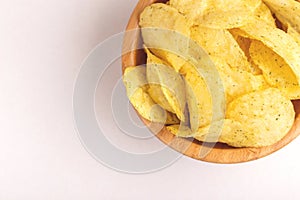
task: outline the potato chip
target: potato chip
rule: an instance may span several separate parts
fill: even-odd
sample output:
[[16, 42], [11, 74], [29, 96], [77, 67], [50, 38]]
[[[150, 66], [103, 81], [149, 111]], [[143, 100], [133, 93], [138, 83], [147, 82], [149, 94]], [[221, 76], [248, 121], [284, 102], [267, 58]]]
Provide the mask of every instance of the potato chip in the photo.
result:
[[287, 29], [287, 33], [295, 40], [298, 45], [300, 45], [300, 33], [299, 33], [289, 24], [288, 23]]
[[186, 16], [187, 19], [191, 20], [191, 23], [195, 23], [194, 20], [200, 16], [202, 16], [204, 13], [204, 9], [205, 11], [208, 7], [209, 1], [205, 0], [169, 0], [170, 6], [171, 6], [175, 8], [181, 13]]
[[129, 97], [133, 96], [136, 91], [137, 88], [141, 88], [146, 91], [148, 89], [148, 85], [146, 77], [146, 68], [142, 66], [139, 66], [135, 67], [127, 67], [124, 73], [123, 77], [123, 81], [126, 87], [128, 97]]
[[[262, 75], [254, 75], [246, 71], [236, 68], [232, 68], [227, 65], [222, 59], [211, 56], [219, 75], [221, 79], [224, 90], [225, 90], [226, 104], [233, 100], [233, 99], [245, 94], [248, 93], [270, 87], [264, 79]], [[189, 73], [192, 74], [196, 74], [195, 68], [190, 63], [186, 63], [181, 69], [180, 73], [184, 74], [185, 76]], [[207, 90], [202, 90], [209, 92], [208, 88]], [[203, 85], [202, 83], [202, 87], [206, 87]], [[193, 82], [189, 84], [194, 84]], [[201, 83], [205, 80], [202, 81]], [[190, 104], [191, 106], [191, 101]]]
[[146, 78], [146, 71], [145, 67], [138, 66], [136, 67], [128, 67], [125, 71], [123, 77], [123, 81], [126, 88], [128, 98], [129, 98], [131, 103], [141, 116], [150, 121], [155, 122], [169, 124], [176, 124], [180, 122], [175, 115], [165, 111], [163, 108], [156, 104], [148, 94], [147, 91], [148, 88]]
[[152, 50], [156, 56], [157, 55], [160, 58], [166, 61], [169, 65], [173, 67], [176, 72], [179, 72], [183, 65], [184, 66], [186, 62], [186, 61], [175, 53], [171, 53], [171, 52], [159, 49], [153, 48], [151, 48], [151, 52]]
[[249, 53], [250, 43], [251, 45], [251, 39], [243, 37], [244, 36], [237, 35], [234, 33], [232, 33], [233, 36], [245, 54], [249, 63], [250, 63], [250, 72], [254, 75], [258, 75], [262, 74], [262, 72], [259, 68], [252, 60]]
[[255, 91], [264, 90], [271, 87], [264, 77], [263, 75], [255, 75], [256, 82], [258, 87], [257, 87]]
[[211, 142], [215, 142], [217, 141], [228, 144], [228, 145], [236, 147], [242, 147], [247, 146], [247, 144], [255, 145], [255, 141], [252, 140], [251, 136], [252, 134], [248, 128], [239, 122], [230, 119], [226, 119], [223, 121], [218, 121], [213, 123], [212, 125], [199, 129], [195, 138], [200, 141]]
[[209, 125], [201, 128], [194, 132], [187, 127], [176, 125], [171, 125], [166, 128], [173, 134], [178, 137], [184, 137], [186, 138], [193, 137], [198, 140], [204, 142], [219, 142], [226, 143], [231, 146], [238, 147], [242, 147], [246, 145], [255, 145], [254, 136], [253, 138], [254, 133], [251, 132], [250, 129], [239, 122], [229, 119], [225, 119], [221, 121], [216, 121]]
[[196, 132], [193, 132], [189, 127], [180, 125], [171, 125], [166, 127], [168, 131], [172, 133], [174, 135], [178, 137], [183, 137], [185, 138], [194, 137], [194, 136]]
[[139, 25], [143, 28], [147, 28], [151, 27], [156, 28], [161, 28], [165, 29], [174, 30], [184, 35], [189, 35], [189, 27], [186, 18], [178, 12], [178, 10], [168, 5], [161, 3], [155, 3], [145, 8], [143, 12], [142, 13], [141, 12]]
[[[149, 6], [141, 13], [140, 18], [140, 22], [139, 24], [142, 28], [142, 34], [145, 45], [150, 48], [155, 55], [169, 63], [177, 71], [179, 71], [186, 61], [180, 57], [182, 51], [186, 51], [188, 47], [188, 40], [190, 33], [189, 24], [186, 18], [182, 15], [174, 8], [165, 4], [160, 3], [156, 3]], [[181, 46], [186, 48], [177, 49]], [[178, 45], [178, 43], [183, 43], [182, 45]]]
[[242, 70], [238, 71], [230, 71], [226, 73], [227, 72], [220, 72], [224, 85], [226, 93], [226, 102], [228, 103], [232, 101], [234, 99], [242, 95], [246, 94], [250, 92], [256, 91], [263, 87], [260, 82], [256, 82], [257, 78], [251, 74]]
[[220, 62], [222, 61], [216, 62], [216, 59], [214, 59], [216, 63], [215, 62], [216, 65], [223, 83], [226, 95], [226, 102], [228, 103], [232, 101], [234, 99], [242, 95], [255, 91], [260, 90], [267, 87], [267, 85], [263, 78], [259, 75], [253, 75], [253, 74], [238, 68], [231, 68], [227, 65], [223, 63]]
[[280, 19], [280, 21], [285, 21], [292, 25], [295, 29], [296, 30], [300, 33], [300, 3], [294, 0], [264, 0], [265, 4], [275, 13], [276, 17]]
[[175, 112], [170, 105], [163, 93], [160, 86], [158, 85], [150, 84], [149, 89], [147, 91], [152, 99], [156, 103], [166, 110], [170, 112], [175, 114]]
[[[168, 101], [165, 96], [161, 88], [160, 81], [158, 75], [155, 73], [151, 75], [151, 72], [154, 70], [148, 70], [151, 68], [146, 68], [146, 72], [147, 80], [157, 84], [149, 84], [149, 87], [148, 92], [154, 101], [168, 111], [175, 113], [174, 109], [173, 109]], [[147, 54], [147, 64], [158, 64], [165, 65], [165, 63], [163, 61], [156, 57], [145, 47], [145, 50]]]
[[[240, 47], [234, 38], [228, 30], [220, 29], [216, 29], [206, 28], [199, 26], [195, 26], [191, 28], [191, 38], [197, 42], [198, 42], [201, 47], [205, 49], [208, 54], [212, 57], [219, 57], [225, 60], [225, 61], [229, 66], [242, 69], [246, 71], [251, 71], [250, 63], [249, 63], [245, 54]], [[223, 50], [226, 49], [226, 51]]]
[[244, 37], [234, 33], [231, 33], [234, 38], [239, 45], [242, 50], [245, 54], [247, 58], [251, 57], [249, 55], [249, 50], [251, 42], [251, 39], [247, 38]]
[[262, 43], [258, 41], [252, 41], [250, 49], [250, 53], [253, 60], [263, 71], [263, 75], [267, 81], [270, 85], [279, 89], [290, 99], [300, 99], [300, 87], [298, 83], [297, 84], [297, 79], [295, 75], [287, 63], [277, 54], [267, 47]]
[[266, 5], [267, 4], [261, 3], [257, 10], [255, 12], [255, 17], [256, 17], [261, 20], [268, 24], [269, 25], [275, 28], [276, 27], [275, 18], [274, 19], [270, 10]]
[[172, 112], [176, 113], [177, 117], [182, 121], [185, 121], [184, 111], [186, 103], [185, 84], [182, 78], [179, 73], [178, 73], [172, 68], [168, 66], [161, 60], [152, 54], [146, 49], [148, 58], [147, 59], [147, 79], [150, 85], [151, 90], [149, 90], [150, 95], [152, 96], [154, 100], [164, 108]]
[[[239, 146], [259, 147], [263, 146], [267, 146], [275, 143], [284, 137], [288, 132], [291, 128], [294, 122], [295, 113], [291, 101], [281, 94], [280, 90], [273, 88], [268, 89], [259, 91], [247, 94], [236, 99], [229, 104], [227, 109], [226, 118], [234, 120], [242, 124], [245, 129], [249, 130], [249, 134], [246, 135], [248, 139], [242, 144]], [[237, 146], [237, 144], [229, 144], [232, 145]]]
[[208, 125], [211, 122], [212, 118], [213, 105], [212, 104], [212, 97], [209, 89], [205, 80], [201, 74], [194, 68], [190, 68], [185, 76], [186, 83], [187, 101], [190, 117], [190, 124], [193, 131], [197, 130], [199, 127]]
[[277, 18], [280, 22], [282, 26], [282, 29], [286, 32], [295, 40], [298, 45], [300, 45], [300, 33], [298, 32], [297, 31], [285, 18], [278, 14], [277, 13]]
[[170, 0], [170, 5], [178, 9], [180, 13], [183, 13], [186, 17], [192, 21], [194, 25], [199, 25], [211, 28], [224, 29], [228, 29], [238, 27], [243, 25], [247, 23], [251, 17], [254, 16], [255, 10], [260, 6], [261, 2], [260, 0], [206, 0]]
[[297, 83], [300, 84], [300, 47], [294, 40], [291, 36], [287, 34], [283, 31], [279, 29], [269, 26], [263, 22], [257, 20], [256, 22], [251, 22], [245, 26], [241, 27], [238, 29], [232, 29], [232, 31], [243, 36], [258, 40], [259, 40], [274, 51], [281, 57], [282, 57], [289, 66], [294, 73], [297, 79]]

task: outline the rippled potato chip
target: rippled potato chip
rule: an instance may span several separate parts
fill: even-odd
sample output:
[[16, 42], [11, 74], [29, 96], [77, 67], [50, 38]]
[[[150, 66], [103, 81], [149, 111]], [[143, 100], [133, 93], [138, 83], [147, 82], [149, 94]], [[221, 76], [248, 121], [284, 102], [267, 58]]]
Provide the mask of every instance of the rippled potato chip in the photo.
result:
[[174, 7], [176, 9], [181, 13], [186, 16], [187, 19], [191, 21], [190, 23], [195, 23], [194, 20], [200, 16], [201, 16], [204, 14], [204, 10], [207, 9], [209, 2], [205, 0], [170, 0], [169, 2], [170, 6]]
[[[187, 62], [179, 56], [184, 55], [187, 50], [189, 45], [188, 43], [190, 32], [189, 28], [189, 24], [186, 18], [182, 15], [174, 8], [168, 5], [160, 3], [156, 3], [149, 6], [142, 12], [140, 16], [140, 20], [139, 24], [141, 28], [144, 43], [155, 55], [169, 63], [177, 71]], [[182, 45], [178, 45], [179, 42]]]
[[247, 58], [237, 42], [228, 30], [222, 29], [213, 29], [199, 26], [195, 26], [191, 28], [191, 38], [197, 42], [198, 42], [201, 47], [205, 49], [208, 54], [212, 57], [218, 57], [224, 59], [227, 64], [231, 67], [242, 69], [246, 71], [251, 71], [251, 67], [249, 62], [248, 62]]
[[253, 60], [263, 71], [263, 75], [267, 81], [270, 85], [279, 89], [290, 99], [300, 99], [300, 87], [297, 81], [297, 79], [294, 73], [291, 69], [289, 65], [277, 54], [269, 48], [262, 43], [258, 41], [252, 41], [250, 49], [250, 53]]
[[[267, 146], [275, 143], [284, 137], [288, 132], [291, 128], [294, 122], [295, 113], [294, 110], [293, 105], [290, 100], [281, 94], [280, 90], [273, 88], [268, 89], [259, 91], [247, 94], [236, 99], [229, 104], [226, 115], [226, 118], [234, 120], [242, 124], [249, 131], [248, 140], [239, 146], [249, 146], [256, 147]], [[237, 146], [237, 144], [229, 144], [232, 145]]]
[[185, 121], [184, 113], [186, 102], [185, 85], [184, 81], [180, 75], [172, 68], [168, 66], [161, 60], [155, 56], [147, 49], [147, 79], [149, 83], [150, 87], [149, 93], [154, 100], [160, 105], [167, 110], [176, 114], [181, 121]]
[[226, 95], [226, 102], [228, 103], [232, 101], [234, 99], [240, 96], [248, 93], [266, 88], [268, 85], [264, 80], [264, 78], [260, 75], [253, 75], [252, 73], [236, 68], [231, 68], [227, 65], [223, 63], [220, 60], [219, 62], [214, 59], [224, 86], [225, 91]]
[[186, 138], [193, 137], [199, 132], [192, 131], [189, 127], [180, 125], [171, 125], [166, 127], [168, 131], [169, 131], [174, 135], [178, 137], [182, 137]]
[[231, 33], [236, 41], [239, 45], [242, 50], [245, 54], [248, 60], [249, 56], [249, 50], [251, 42], [251, 39], [247, 38], [244, 37], [234, 33]]
[[[152, 74], [150, 73], [154, 70], [148, 70], [151, 69], [151, 65], [149, 68], [147, 66], [146, 71], [147, 80], [150, 82], [155, 83], [157, 84], [149, 84], [149, 87], [148, 92], [154, 101], [168, 111], [175, 113], [174, 109], [172, 107], [166, 98], [161, 88], [159, 76], [158, 77], [157, 73]], [[157, 64], [164, 65], [166, 64], [161, 60], [155, 56], [145, 47], [145, 50], [147, 54], [147, 65], [153, 64]]]
[[126, 88], [128, 98], [134, 107], [142, 117], [152, 122], [162, 123], [169, 124], [175, 124], [179, 123], [179, 121], [175, 114], [167, 112], [161, 107], [154, 102], [147, 92], [148, 87], [146, 77], [146, 68], [141, 66], [135, 67], [128, 67], [125, 71], [123, 77], [123, 81]]
[[180, 55], [179, 57], [176, 53], [172, 53], [168, 51], [159, 49], [151, 48], [151, 49], [154, 53], [154, 54], [163, 59], [173, 67], [176, 72], [179, 72], [180, 70], [186, 63], [185, 59], [183, 59]]
[[274, 88], [271, 88], [247, 94], [235, 100], [229, 104], [226, 119], [214, 122], [208, 126], [202, 127], [195, 131], [190, 130], [188, 127], [176, 125], [166, 127], [173, 134], [179, 137], [193, 137], [199, 141], [212, 142], [218, 141], [236, 147], [258, 147], [267, 146], [276, 143], [286, 135], [293, 125], [295, 114], [292, 103], [280, 93], [280, 91]]
[[194, 132], [187, 127], [176, 125], [171, 125], [166, 128], [173, 134], [178, 137], [183, 137], [187, 138], [192, 137], [200, 141], [205, 142], [220, 142], [225, 143], [231, 146], [238, 147], [243, 147], [248, 145], [252, 146], [255, 145], [255, 139], [254, 135], [248, 127], [234, 120], [228, 119], [217, 121], [207, 126], [200, 128]]
[[264, 0], [264, 1], [271, 10], [275, 13], [276, 17], [280, 19], [280, 21], [285, 22], [283, 23], [287, 22], [293, 26], [299, 33], [300, 31], [300, 3], [294, 0]]
[[190, 54], [189, 61], [181, 68], [180, 72], [184, 77], [186, 84], [186, 92], [190, 123], [192, 130], [197, 130], [199, 127], [204, 126], [212, 121], [220, 118], [224, 115], [225, 105], [225, 97], [224, 90], [221, 78], [218, 71], [216, 67], [210, 58], [206, 53], [199, 45], [199, 44], [191, 40], [190, 47]]
[[261, 41], [264, 44], [271, 49], [281, 57], [282, 57], [289, 66], [294, 73], [297, 79], [297, 83], [300, 84], [300, 47], [291, 36], [287, 34], [283, 31], [279, 29], [270, 26], [263, 22], [257, 20], [248, 24], [238, 29], [232, 29], [231, 31], [235, 33], [235, 34], [239, 34], [245, 37]]
[[204, 126], [209, 124], [211, 122], [212, 118], [213, 105], [212, 102], [212, 97], [206, 81], [203, 76], [203, 74], [200, 74], [197, 70], [192, 67], [187, 71], [187, 72], [184, 78], [185, 78], [186, 84], [187, 100], [190, 118], [190, 121], [191, 127], [193, 131], [197, 130], [200, 126]]
[[242, 37], [244, 36], [237, 35], [234, 33], [232, 33], [233, 36], [245, 54], [249, 63], [250, 63], [250, 72], [254, 75], [258, 75], [262, 74], [262, 72], [259, 68], [252, 60], [250, 56], [249, 50], [250, 48], [251, 42], [252, 40], [248, 38]]
[[287, 32], [296, 42], [300, 47], [300, 33], [295, 30], [289, 23], [287, 26]]
[[205, 27], [221, 29], [228, 29], [232, 28], [239, 27], [247, 23], [251, 17], [255, 15], [256, 9], [260, 6], [261, 2], [260, 0], [206, 0], [170, 0], [170, 5], [177, 9], [193, 22], [194, 25], [200, 25]]
[[272, 14], [268, 7], [265, 5], [267, 4], [261, 3], [257, 10], [255, 12], [255, 17], [256, 17], [261, 20], [268, 24], [269, 25], [275, 28], [276, 28], [275, 19], [276, 18], [273, 18]]

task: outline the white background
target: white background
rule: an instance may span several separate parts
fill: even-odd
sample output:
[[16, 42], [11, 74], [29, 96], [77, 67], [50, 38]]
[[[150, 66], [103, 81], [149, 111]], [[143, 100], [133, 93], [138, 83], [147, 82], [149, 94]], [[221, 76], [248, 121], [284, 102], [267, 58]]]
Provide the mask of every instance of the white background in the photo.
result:
[[0, 0], [0, 161], [0, 200], [63, 200], [68, 199], [77, 200], [86, 199], [90, 200], [109, 199], [244, 199], [300, 199], [300, 155], [300, 138], [294, 140], [291, 144], [279, 151], [265, 158], [247, 163], [232, 165], [219, 165], [206, 163], [183, 157], [171, 166], [157, 172], [143, 175], [133, 175], [120, 173], [103, 166], [89, 155], [80, 143], [73, 121], [72, 100], [73, 87], [82, 62], [89, 52], [99, 43], [111, 35], [123, 30], [137, 0], [53, 0], [49, 1], [33, 0]]

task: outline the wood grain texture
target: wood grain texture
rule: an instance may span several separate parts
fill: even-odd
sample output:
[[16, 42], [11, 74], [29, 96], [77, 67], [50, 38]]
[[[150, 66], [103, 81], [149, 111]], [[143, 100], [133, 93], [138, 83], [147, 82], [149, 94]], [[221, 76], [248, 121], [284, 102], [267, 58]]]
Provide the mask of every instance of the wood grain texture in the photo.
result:
[[[218, 142], [209, 152], [206, 156], [200, 156], [199, 151], [205, 147], [202, 142], [194, 140], [175, 137], [175, 136], [164, 128], [157, 133], [157, 127], [162, 126], [157, 124], [151, 123], [148, 120], [144, 119], [140, 116], [141, 119], [158, 138], [167, 145], [189, 157], [207, 162], [220, 163], [239, 163], [254, 160], [266, 156], [280, 149], [289, 143], [300, 134], [300, 101], [295, 101], [293, 102], [296, 113], [296, 118], [293, 127], [289, 132], [282, 140], [271, 146], [259, 148], [235, 148]], [[149, 0], [140, 0], [133, 12], [127, 27], [126, 31], [132, 30], [129, 34], [125, 34], [123, 46], [122, 67], [123, 72], [126, 67], [139, 65], [141, 64], [145, 64], [146, 60], [146, 56], [143, 50], [137, 48], [141, 48], [141, 44], [142, 42], [140, 32], [138, 29], [139, 16], [146, 6], [156, 2], [165, 2], [167, 1]], [[139, 49], [137, 50], [131, 50], [133, 49]]]

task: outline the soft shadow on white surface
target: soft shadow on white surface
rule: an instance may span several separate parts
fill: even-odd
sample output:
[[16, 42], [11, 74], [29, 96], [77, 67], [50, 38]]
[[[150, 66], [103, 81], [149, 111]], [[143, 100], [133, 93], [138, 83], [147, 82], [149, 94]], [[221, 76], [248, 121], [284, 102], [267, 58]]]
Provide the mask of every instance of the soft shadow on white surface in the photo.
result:
[[141, 121], [136, 114], [130, 103], [129, 103], [123, 83], [121, 79], [121, 71], [120, 69], [121, 63], [118, 59], [105, 73], [99, 82], [96, 92], [95, 101], [95, 110], [98, 121], [102, 123], [103, 132], [108, 140], [113, 144], [120, 148], [133, 153], [147, 153], [152, 151], [156, 151], [165, 147], [166, 146], [156, 139], [156, 138]]
[[[73, 104], [74, 116], [74, 120], [80, 140], [85, 148], [96, 160], [112, 169], [127, 173], [147, 173], [159, 170], [168, 166], [183, 156], [166, 146], [162, 148], [153, 150], [151, 152], [143, 153], [138, 150], [134, 152], [121, 148], [110, 140], [106, 139], [108, 135], [112, 135], [118, 138], [122, 138], [124, 127], [118, 126], [114, 117], [116, 117], [120, 120], [126, 120], [127, 116], [123, 119], [119, 116], [120, 110], [114, 110], [112, 103], [121, 99], [127, 99], [126, 95], [122, 97], [120, 92], [113, 94], [114, 90], [119, 82], [121, 77], [115, 70], [122, 71], [120, 66], [112, 65], [113, 61], [121, 57], [122, 44], [125, 33], [121, 32], [112, 36], [98, 45], [88, 56], [85, 60], [76, 79], [76, 83], [74, 87]], [[123, 140], [121, 143], [133, 146], [133, 144], [141, 145], [136, 136], [135, 140]], [[138, 133], [143, 131], [148, 132], [145, 128], [136, 131]], [[98, 99], [95, 99], [95, 93], [96, 87]], [[127, 101], [124, 105], [118, 105], [125, 107], [129, 105]], [[125, 34], [132, 34], [136, 31], [132, 31]], [[99, 117], [97, 122], [95, 113]], [[98, 113], [95, 109], [95, 106], [98, 107]]]

